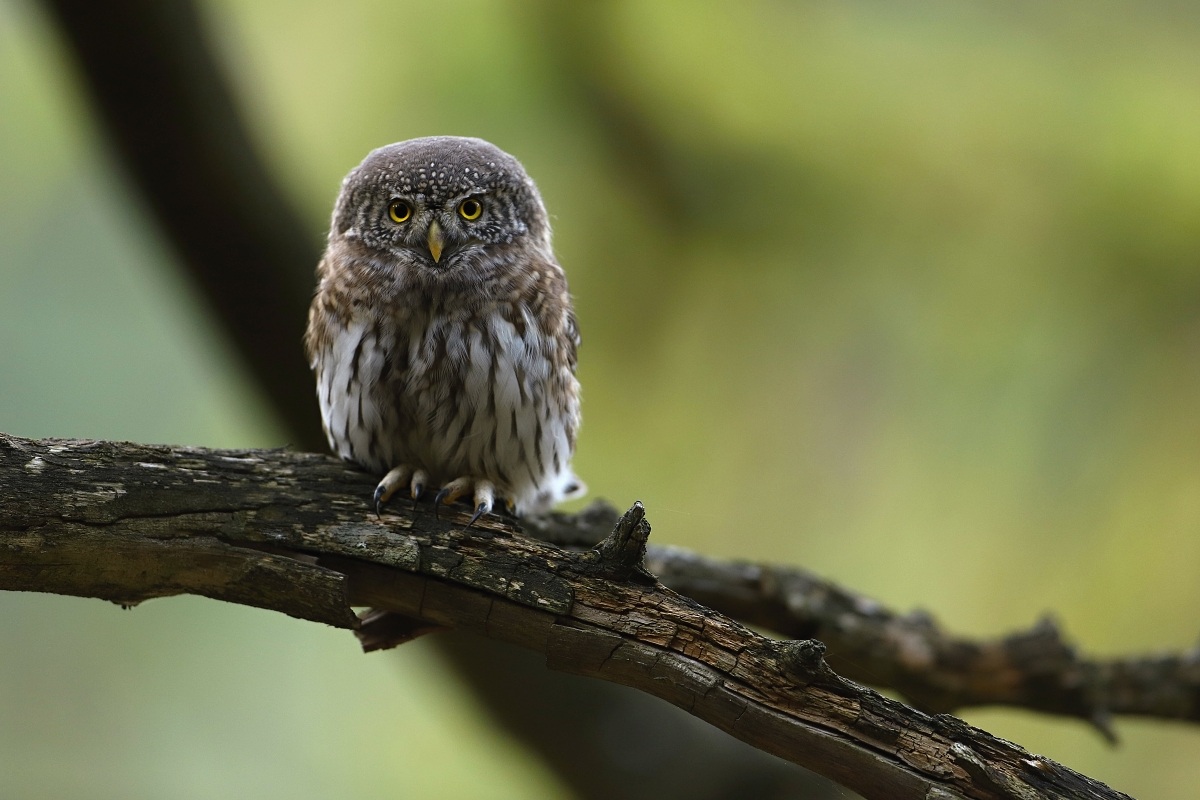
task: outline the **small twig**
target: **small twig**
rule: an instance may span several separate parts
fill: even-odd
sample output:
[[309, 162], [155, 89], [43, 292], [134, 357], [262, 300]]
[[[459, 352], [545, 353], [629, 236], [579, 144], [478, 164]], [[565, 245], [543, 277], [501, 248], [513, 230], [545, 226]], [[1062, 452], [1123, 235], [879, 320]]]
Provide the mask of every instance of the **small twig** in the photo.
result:
[[653, 586], [657, 581], [656, 577], [645, 568], [647, 544], [651, 529], [645, 517], [645, 509], [640, 501], [636, 501], [633, 506], [618, 519], [610, 534], [598, 543], [588, 554], [599, 559], [599, 573], [621, 581], [634, 581]]

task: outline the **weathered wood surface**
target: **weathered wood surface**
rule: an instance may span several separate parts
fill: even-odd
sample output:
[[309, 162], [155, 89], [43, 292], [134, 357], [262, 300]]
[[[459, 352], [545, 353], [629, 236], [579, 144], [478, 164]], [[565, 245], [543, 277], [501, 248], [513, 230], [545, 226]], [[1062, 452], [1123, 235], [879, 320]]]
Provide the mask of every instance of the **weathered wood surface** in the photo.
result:
[[382, 631], [385, 640], [398, 629], [377, 613], [363, 625], [351, 607], [367, 605], [400, 615], [402, 636], [439, 626], [469, 629], [543, 652], [549, 667], [624, 684], [666, 699], [754, 746], [816, 771], [870, 798], [1120, 798], [1123, 794], [946, 715], [928, 716], [840, 677], [823, 661], [824, 646], [811, 640], [773, 641], [663, 586], [645, 572], [639, 559], [648, 530], [639, 505], [627, 512], [613, 537], [598, 548], [577, 553], [521, 534], [510, 524], [492, 517], [465, 531], [466, 509], [445, 509], [437, 520], [429, 507], [400, 505], [376, 519], [367, 502], [374, 480], [325, 456], [279, 451], [225, 451], [66, 440], [32, 441], [0, 434], [0, 589], [54, 592], [132, 603], [186, 592], [280, 611], [297, 617], [358, 630], [368, 643]]

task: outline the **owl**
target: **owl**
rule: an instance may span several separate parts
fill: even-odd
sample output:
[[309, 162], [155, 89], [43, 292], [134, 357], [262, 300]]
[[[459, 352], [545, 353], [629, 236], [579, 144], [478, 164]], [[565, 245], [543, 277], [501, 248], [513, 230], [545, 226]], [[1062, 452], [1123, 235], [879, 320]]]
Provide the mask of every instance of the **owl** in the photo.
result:
[[585, 490], [570, 466], [580, 422], [580, 389], [575, 374], [579, 334], [565, 275], [552, 253], [550, 224], [538, 190], [517, 159], [480, 139], [442, 136], [405, 141], [376, 149], [344, 179], [336, 202], [326, 250], [317, 269], [318, 284], [309, 314], [304, 347], [315, 375], [324, 431], [335, 454], [382, 477], [373, 495], [377, 510], [404, 487], [415, 501], [436, 487], [435, 506], [469, 496], [474, 510], [472, 524], [501, 500], [517, 515], [536, 513]]

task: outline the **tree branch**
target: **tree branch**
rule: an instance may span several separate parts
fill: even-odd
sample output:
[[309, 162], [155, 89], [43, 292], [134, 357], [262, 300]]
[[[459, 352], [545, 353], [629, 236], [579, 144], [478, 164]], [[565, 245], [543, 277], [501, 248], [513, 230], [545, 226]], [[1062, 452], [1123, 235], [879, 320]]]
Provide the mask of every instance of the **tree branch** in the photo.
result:
[[913, 704], [930, 713], [944, 713], [971, 706], [1004, 705], [1085, 719], [1112, 743], [1117, 741], [1110, 722], [1113, 715], [1132, 715], [1200, 722], [1200, 648], [1181, 654], [1159, 654], [1103, 660], [1087, 658], [1066, 642], [1054, 620], [1046, 617], [1031, 628], [991, 640], [974, 641], [945, 632], [929, 614], [920, 610], [901, 615], [874, 600], [799, 569], [746, 563], [725, 563], [674, 548], [655, 551], [649, 564], [664, 583], [742, 621], [792, 637], [822, 639], [838, 655], [830, 661], [851, 678], [898, 691]]
[[[903, 615], [868, 597], [799, 568], [712, 559], [682, 548], [650, 545], [645, 563], [665, 585], [740, 621], [796, 639], [819, 639], [829, 647], [831, 665], [848, 678], [895, 691], [926, 713], [947, 713], [970, 706], [1001, 705], [1084, 719], [1115, 744], [1111, 716], [1124, 714], [1200, 723], [1200, 650], [1103, 660], [1087, 658], [1065, 641], [1057, 624], [1049, 617], [1029, 628], [994, 640], [975, 641], [946, 632], [929, 613], [917, 610]], [[536, 527], [538, 537], [570, 548], [595, 545], [613, 526], [617, 512], [599, 504], [578, 515], [553, 514]]]
[[624, 684], [663, 698], [756, 747], [821, 773], [866, 796], [885, 798], [1119, 798], [1125, 795], [946, 715], [928, 716], [837, 676], [824, 661], [819, 641], [773, 641], [665, 587], [645, 572], [638, 554], [650, 530], [636, 504], [601, 546], [579, 553], [527, 537], [509, 523], [491, 518], [464, 532], [467, 510], [452, 509], [439, 520], [424, 506], [375, 517], [367, 508], [373, 480], [328, 457], [284, 451], [226, 451], [67, 440], [35, 441], [0, 435], [0, 485], [8, 486], [0, 517], [0, 588], [99, 597], [130, 605], [153, 597], [191, 593], [275, 610], [375, 636], [381, 616], [362, 624], [350, 607], [367, 604], [420, 622], [417, 627], [465, 628], [543, 653], [550, 668]]

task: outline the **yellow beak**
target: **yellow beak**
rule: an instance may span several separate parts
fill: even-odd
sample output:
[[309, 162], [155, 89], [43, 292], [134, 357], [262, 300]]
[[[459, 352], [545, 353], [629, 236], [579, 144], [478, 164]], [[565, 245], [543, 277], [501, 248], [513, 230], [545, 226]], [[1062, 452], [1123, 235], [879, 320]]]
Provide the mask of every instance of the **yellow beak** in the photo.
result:
[[427, 237], [428, 248], [435, 262], [439, 261], [441, 256], [444, 244], [444, 239], [442, 231], [437, 222], [433, 220], [428, 228]]

